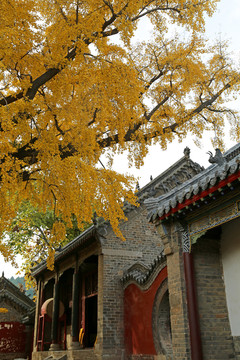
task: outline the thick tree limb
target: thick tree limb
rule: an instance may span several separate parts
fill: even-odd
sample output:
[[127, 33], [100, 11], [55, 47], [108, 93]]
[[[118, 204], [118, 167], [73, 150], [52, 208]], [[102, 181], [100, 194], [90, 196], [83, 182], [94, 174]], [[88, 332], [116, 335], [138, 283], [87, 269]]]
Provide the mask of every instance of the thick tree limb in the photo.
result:
[[[174, 123], [170, 125], [165, 127], [161, 131], [156, 131], [150, 132], [144, 135], [145, 142], [170, 131], [175, 132], [176, 128], [181, 126], [185, 123], [191, 120], [193, 116], [198, 114], [205, 109], [212, 105], [221, 95], [224, 91], [233, 85], [229, 83], [222, 87], [218, 92], [209, 99], [203, 102], [193, 110], [183, 119], [178, 123]], [[116, 134], [105, 138], [98, 141], [98, 143], [101, 148], [105, 148], [109, 147], [114, 144], [119, 143], [119, 138], [118, 134]], [[128, 129], [124, 137], [124, 141], [127, 142], [131, 141], [136, 132], [138, 131], [145, 122], [141, 120], [139, 123], [134, 125], [133, 127]], [[148, 115], [145, 115], [145, 120], [149, 121], [159, 108], [168, 100], [169, 96], [168, 96], [163, 99], [161, 103], [157, 104]]]

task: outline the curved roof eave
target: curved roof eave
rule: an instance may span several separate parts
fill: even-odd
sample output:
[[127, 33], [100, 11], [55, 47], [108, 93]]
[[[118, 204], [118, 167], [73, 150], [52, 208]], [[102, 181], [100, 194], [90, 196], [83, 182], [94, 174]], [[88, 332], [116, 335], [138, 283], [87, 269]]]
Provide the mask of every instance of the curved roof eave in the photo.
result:
[[173, 214], [186, 207], [190, 204], [210, 194], [223, 186], [229, 184], [240, 176], [240, 143], [231, 148], [224, 155], [225, 160], [226, 160], [224, 164], [220, 166], [216, 164], [209, 166], [207, 169], [196, 175], [191, 179], [180, 185], [171, 191], [155, 199], [152, 198], [145, 200], [145, 204], [148, 210], [148, 218], [150, 222], [165, 218], [172, 214]]
[[[55, 255], [54, 263], [56, 264], [57, 263], [66, 256], [72, 252], [77, 248], [82, 246], [87, 243], [87, 241], [91, 239], [92, 238], [96, 238], [98, 241], [98, 237], [97, 230], [96, 226], [93, 225], [87, 229], [74, 239], [66, 245], [58, 252]], [[47, 269], [47, 265], [46, 261], [44, 261], [32, 268], [32, 275], [35, 277]]]

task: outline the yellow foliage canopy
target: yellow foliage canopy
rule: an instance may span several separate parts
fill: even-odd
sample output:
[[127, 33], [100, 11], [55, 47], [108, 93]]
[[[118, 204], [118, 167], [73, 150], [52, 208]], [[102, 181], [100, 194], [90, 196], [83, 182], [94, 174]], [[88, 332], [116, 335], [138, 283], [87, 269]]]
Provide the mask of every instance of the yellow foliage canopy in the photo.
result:
[[[29, 0], [1, 0], [0, 5], [1, 22], [0, 35], [0, 128], [1, 133], [0, 148], [0, 232], [9, 228], [16, 213], [17, 205], [27, 198], [42, 211], [50, 208], [69, 225], [72, 214], [76, 215], [79, 224], [91, 221], [93, 211], [109, 220], [120, 237], [118, 227], [119, 219], [123, 219], [122, 199], [134, 203], [134, 196], [130, 190], [133, 184], [133, 179], [104, 168], [99, 163], [100, 156], [111, 151], [129, 150], [136, 165], [140, 165], [149, 145], [159, 141], [164, 149], [167, 143], [177, 136], [182, 139], [188, 132], [201, 137], [202, 130], [215, 126], [220, 133], [223, 126], [223, 115], [230, 116], [237, 139], [240, 135], [237, 115], [224, 107], [223, 103], [230, 92], [237, 91], [239, 86], [239, 74], [233, 67], [222, 43], [210, 48], [200, 35], [204, 28], [204, 16], [213, 14], [217, 0]], [[133, 45], [132, 39], [139, 22], [144, 17], [148, 17], [153, 27], [152, 42]], [[188, 40], [176, 36], [169, 38], [168, 29], [170, 25], [184, 27], [188, 30]], [[63, 232], [60, 226], [58, 235], [55, 227], [52, 235], [56, 244]]]

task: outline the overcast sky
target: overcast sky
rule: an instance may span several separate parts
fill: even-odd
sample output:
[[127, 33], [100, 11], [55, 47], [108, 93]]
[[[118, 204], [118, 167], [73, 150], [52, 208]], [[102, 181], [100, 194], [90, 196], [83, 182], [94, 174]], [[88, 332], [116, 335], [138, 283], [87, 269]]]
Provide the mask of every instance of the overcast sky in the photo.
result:
[[[120, 172], [131, 173], [139, 178], [139, 182], [141, 187], [145, 185], [149, 180], [151, 174], [154, 178], [179, 159], [183, 155], [183, 151], [186, 146], [190, 147], [191, 151], [191, 158], [206, 167], [209, 165], [207, 151], [213, 151], [213, 149], [208, 134], [205, 134], [201, 149], [196, 147], [191, 138], [186, 139], [183, 143], [174, 142], [168, 146], [168, 148], [164, 153], [158, 145], [152, 147], [148, 155], [145, 160], [145, 164], [141, 169], [137, 170], [132, 168], [128, 170], [127, 158], [124, 156], [118, 156], [115, 161], [114, 165], [114, 169]], [[240, 33], [240, 0], [221, 0], [218, 6], [218, 9], [212, 18], [207, 19], [206, 24], [206, 36], [211, 39], [218, 38], [229, 40], [230, 48], [233, 53], [235, 61], [239, 63], [240, 55], [240, 43], [239, 39]], [[5, 263], [2, 257], [0, 257], [0, 262], [1, 266], [0, 271], [4, 271], [7, 278], [16, 275], [16, 270], [9, 265]], [[234, 145], [234, 143], [230, 141], [229, 135], [226, 133], [226, 149]], [[233, 104], [236, 109], [240, 109], [238, 101]]]

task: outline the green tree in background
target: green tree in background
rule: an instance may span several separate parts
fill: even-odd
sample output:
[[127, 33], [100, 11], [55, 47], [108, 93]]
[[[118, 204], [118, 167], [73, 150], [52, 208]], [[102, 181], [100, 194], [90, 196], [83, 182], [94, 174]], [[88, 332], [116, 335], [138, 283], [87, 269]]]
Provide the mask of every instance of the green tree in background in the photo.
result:
[[19, 287], [19, 284], [22, 284], [26, 295], [30, 297], [32, 300], [35, 294], [35, 292], [33, 288], [31, 288], [27, 289], [26, 286], [24, 277], [13, 277], [12, 275], [12, 277], [8, 279], [17, 287]]
[[[11, 247], [13, 255], [21, 255], [23, 262], [21, 269], [25, 273], [26, 281], [31, 285], [33, 280], [30, 273], [31, 267], [44, 260], [47, 260], [47, 265], [49, 269], [53, 269], [53, 258], [55, 251], [59, 249], [78, 235], [80, 234], [80, 230], [78, 229], [76, 217], [72, 216], [72, 226], [67, 228], [66, 224], [59, 218], [56, 218], [53, 210], [49, 209], [44, 213], [40, 211], [28, 201], [23, 201], [20, 205], [17, 214], [12, 223], [11, 230], [3, 233], [3, 237], [10, 247]], [[91, 225], [84, 223], [84, 230]], [[58, 230], [53, 237], [56, 226]]]

